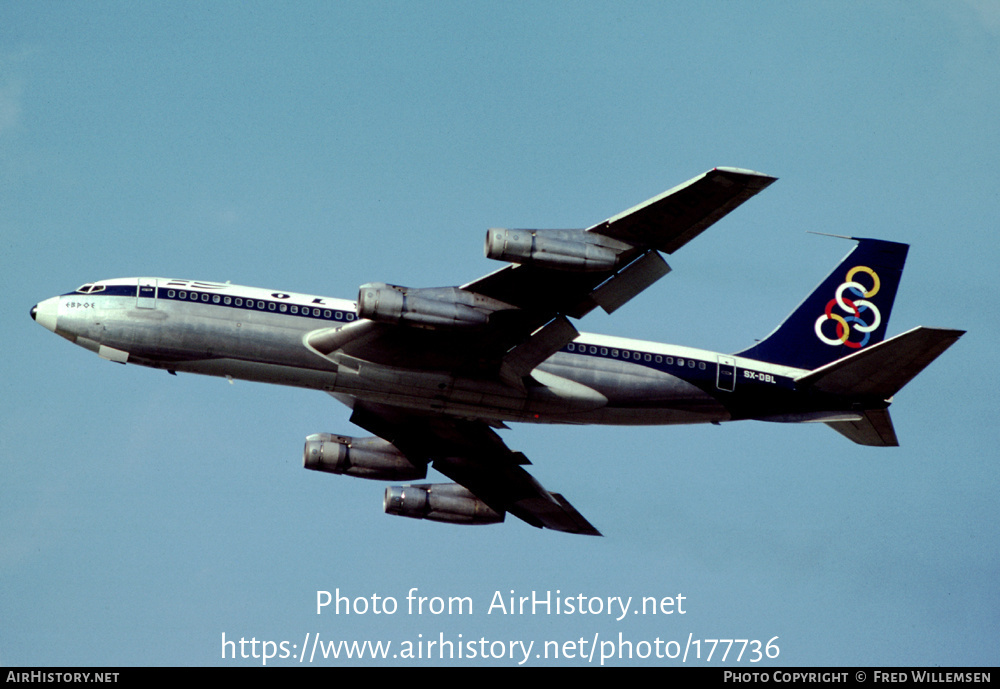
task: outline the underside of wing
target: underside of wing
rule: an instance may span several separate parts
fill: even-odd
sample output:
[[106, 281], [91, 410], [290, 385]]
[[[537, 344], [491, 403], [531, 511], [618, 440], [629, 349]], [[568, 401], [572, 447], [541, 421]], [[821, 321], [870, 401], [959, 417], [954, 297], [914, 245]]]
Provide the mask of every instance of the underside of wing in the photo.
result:
[[[663, 276], [669, 269], [656, 252], [672, 253], [747, 200], [774, 182], [776, 178], [755, 172], [733, 168], [715, 168], [585, 230], [505, 230], [503, 235], [488, 236], [487, 255], [493, 258], [504, 258], [516, 263], [463, 286], [462, 289], [508, 303], [547, 319], [559, 314], [580, 317], [599, 305], [610, 312]], [[513, 245], [499, 250], [491, 245], [506, 239]]]
[[776, 178], [756, 172], [720, 166], [593, 226], [587, 230], [638, 246], [650, 247], [671, 254], [747, 200], [774, 182]]
[[[390, 506], [390, 496], [399, 496], [393, 505], [395, 514], [460, 523], [488, 523], [502, 520], [504, 514], [508, 512], [533, 526], [578, 534], [601, 535], [565, 498], [542, 487], [522, 466], [529, 463], [522, 453], [511, 451], [485, 422], [431, 414], [422, 414], [390, 406], [355, 402], [351, 421], [387, 441], [415, 463], [429, 463], [465, 490], [458, 490], [448, 484], [416, 484], [387, 492], [387, 512]], [[451, 517], [447, 512], [453, 504], [455, 512]], [[415, 492], [420, 499], [411, 499]]]

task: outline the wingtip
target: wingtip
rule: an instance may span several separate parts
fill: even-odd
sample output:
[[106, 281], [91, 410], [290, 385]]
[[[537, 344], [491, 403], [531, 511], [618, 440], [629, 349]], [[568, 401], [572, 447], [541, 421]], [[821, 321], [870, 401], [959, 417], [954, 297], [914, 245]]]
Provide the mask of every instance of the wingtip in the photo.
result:
[[712, 169], [715, 171], [744, 176], [757, 177], [768, 181], [765, 183], [769, 184], [778, 179], [777, 177], [749, 169], [727, 166], [718, 166]]

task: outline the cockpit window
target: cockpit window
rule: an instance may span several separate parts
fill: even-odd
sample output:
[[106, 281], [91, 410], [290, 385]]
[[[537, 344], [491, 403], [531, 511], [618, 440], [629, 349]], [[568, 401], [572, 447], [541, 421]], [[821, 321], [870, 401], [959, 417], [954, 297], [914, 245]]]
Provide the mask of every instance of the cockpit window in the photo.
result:
[[105, 289], [104, 285], [92, 283], [87, 283], [77, 288], [76, 292], [83, 294], [91, 294], [102, 291]]

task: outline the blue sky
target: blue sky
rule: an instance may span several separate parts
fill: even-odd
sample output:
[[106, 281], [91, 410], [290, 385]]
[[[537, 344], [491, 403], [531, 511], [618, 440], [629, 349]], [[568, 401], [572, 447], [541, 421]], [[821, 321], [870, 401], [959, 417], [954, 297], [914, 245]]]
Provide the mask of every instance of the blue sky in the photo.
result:
[[[0, 665], [254, 665], [261, 660], [221, 660], [221, 636], [302, 644], [307, 632], [324, 640], [469, 641], [633, 641], [778, 637], [778, 665], [996, 665], [1000, 638], [996, 359], [998, 283], [1000, 6], [969, 2], [787, 3], [0, 3], [0, 329], [5, 343], [0, 416]], [[805, 231], [876, 237], [912, 244], [889, 333], [924, 325], [968, 329], [967, 335], [898, 395], [892, 411], [902, 448], [863, 449], [821, 426], [739, 423], [714, 427], [514, 427], [502, 437], [533, 460], [532, 473], [549, 489], [561, 492], [606, 535], [598, 540], [539, 531], [512, 519], [502, 526], [462, 528], [390, 517], [381, 512], [382, 484], [302, 470], [301, 441], [314, 432], [355, 433], [345, 408], [322, 393], [115, 366], [50, 334], [27, 317], [32, 304], [98, 278], [147, 275], [222, 281], [349, 298], [366, 281], [422, 286], [459, 285], [495, 268], [480, 248], [486, 227], [586, 227], [719, 164], [777, 175], [779, 181], [669, 259], [675, 271], [616, 313], [586, 317], [579, 329], [733, 352], [768, 333], [848, 251], [847, 243]], [[487, 612], [495, 593], [599, 597], [685, 596], [685, 615], [504, 615]], [[401, 604], [396, 615], [316, 615], [316, 590], [337, 590], [351, 597], [392, 596]], [[404, 601], [413, 586], [421, 595], [470, 597], [472, 615], [410, 615]], [[517, 664], [508, 658], [448, 660], [458, 665]], [[672, 664], [633, 657], [608, 664]], [[388, 659], [406, 667], [430, 661]]]

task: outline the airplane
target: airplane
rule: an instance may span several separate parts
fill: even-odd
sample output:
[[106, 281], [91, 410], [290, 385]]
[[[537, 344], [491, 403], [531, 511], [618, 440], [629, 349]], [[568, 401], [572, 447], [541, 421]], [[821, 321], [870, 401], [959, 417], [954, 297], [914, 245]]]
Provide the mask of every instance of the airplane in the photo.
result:
[[740, 352], [725, 354], [686, 347], [578, 332], [572, 323], [598, 307], [611, 314], [671, 270], [661, 254], [671, 254], [777, 179], [751, 170], [718, 167], [586, 229], [547, 230], [491, 228], [486, 233], [485, 255], [508, 265], [459, 287], [411, 288], [381, 283], [362, 284], [356, 301], [210, 282], [151, 277], [101, 280], [35, 304], [30, 315], [38, 324], [110, 361], [162, 369], [323, 390], [352, 409], [349, 421], [375, 435], [363, 438], [319, 432], [305, 438], [304, 467], [318, 471], [393, 482], [422, 481], [431, 465], [452, 483], [410, 483], [386, 488], [382, 509], [389, 514], [456, 524], [494, 524], [510, 513], [532, 526], [576, 534], [601, 535], [561, 494], [545, 490], [525, 468], [528, 458], [508, 448], [498, 433], [510, 422], [629, 425], [718, 423], [749, 419], [778, 422], [822, 422], [858, 445], [898, 446], [888, 407], [899, 390], [965, 333], [961, 330], [917, 327], [886, 340], [885, 333], [908, 249], [906, 244], [861, 237], [843, 260], [769, 336]]

